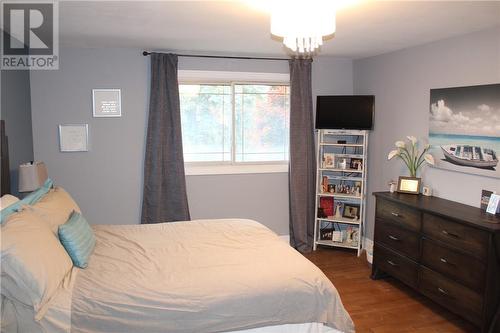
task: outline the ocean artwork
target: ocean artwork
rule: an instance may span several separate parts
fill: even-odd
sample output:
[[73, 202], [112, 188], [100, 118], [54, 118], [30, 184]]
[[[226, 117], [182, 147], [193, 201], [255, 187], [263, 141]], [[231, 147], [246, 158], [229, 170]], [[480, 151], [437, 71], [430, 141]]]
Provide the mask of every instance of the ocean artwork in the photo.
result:
[[429, 127], [429, 143], [431, 147], [430, 152], [435, 158], [435, 166], [439, 168], [491, 177], [500, 178], [500, 84], [435, 89], [431, 89], [430, 94]]

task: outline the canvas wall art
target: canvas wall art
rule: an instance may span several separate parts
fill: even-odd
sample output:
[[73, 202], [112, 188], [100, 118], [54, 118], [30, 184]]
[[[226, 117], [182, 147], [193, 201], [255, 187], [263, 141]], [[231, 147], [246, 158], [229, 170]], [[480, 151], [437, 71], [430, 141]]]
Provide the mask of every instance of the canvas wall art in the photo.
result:
[[435, 89], [431, 89], [430, 93], [429, 134], [430, 151], [436, 160], [436, 167], [462, 172], [497, 178], [500, 178], [500, 167], [499, 163], [500, 149], [500, 84]]

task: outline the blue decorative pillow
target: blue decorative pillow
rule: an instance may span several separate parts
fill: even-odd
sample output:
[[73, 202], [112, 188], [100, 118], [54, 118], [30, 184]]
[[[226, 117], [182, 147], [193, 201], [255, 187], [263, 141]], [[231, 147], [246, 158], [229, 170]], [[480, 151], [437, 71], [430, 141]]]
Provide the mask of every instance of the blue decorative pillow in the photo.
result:
[[48, 192], [53, 186], [53, 182], [49, 177], [42, 186], [36, 190], [27, 195], [26, 197], [21, 200], [22, 201], [26, 204], [32, 205], [39, 201], [43, 196], [45, 196]]
[[42, 186], [38, 189], [32, 192], [22, 199], [11, 205], [1, 210], [0, 215], [0, 225], [5, 221], [7, 217], [21, 209], [23, 205], [30, 205], [34, 204], [39, 201], [42, 197], [46, 195], [53, 186], [53, 182], [49, 177]]
[[80, 213], [73, 211], [66, 223], [59, 226], [58, 231], [59, 238], [62, 244], [71, 258], [74, 265], [81, 268], [87, 268], [89, 258], [93, 251], [96, 241], [94, 234], [90, 226], [84, 217]]

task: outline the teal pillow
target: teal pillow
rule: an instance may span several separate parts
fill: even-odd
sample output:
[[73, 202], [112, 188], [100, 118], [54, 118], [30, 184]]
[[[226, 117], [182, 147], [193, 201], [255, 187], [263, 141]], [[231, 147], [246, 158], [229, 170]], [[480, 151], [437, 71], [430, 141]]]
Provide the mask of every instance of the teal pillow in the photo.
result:
[[73, 211], [67, 221], [63, 224], [59, 226], [58, 231], [59, 238], [62, 244], [71, 258], [74, 265], [81, 268], [87, 268], [89, 258], [95, 246], [96, 240], [93, 232], [90, 226], [84, 217], [80, 213]]
[[46, 195], [53, 186], [53, 182], [49, 177], [42, 186], [36, 190], [32, 192], [25, 197], [19, 201], [1, 210], [0, 215], [0, 224], [4, 224], [3, 223], [7, 218], [7, 217], [21, 209], [22, 205], [30, 205], [34, 204], [39, 201], [42, 197]]
[[21, 200], [22, 201], [26, 204], [32, 205], [39, 201], [43, 196], [45, 196], [48, 192], [53, 186], [53, 182], [49, 177], [42, 186], [36, 190], [27, 195], [26, 197]]

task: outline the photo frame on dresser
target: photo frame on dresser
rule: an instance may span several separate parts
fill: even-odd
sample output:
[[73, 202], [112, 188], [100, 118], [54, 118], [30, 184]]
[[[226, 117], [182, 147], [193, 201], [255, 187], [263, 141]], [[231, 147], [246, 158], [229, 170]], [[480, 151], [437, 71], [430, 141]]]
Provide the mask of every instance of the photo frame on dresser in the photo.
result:
[[397, 191], [400, 193], [415, 194], [419, 194], [420, 190], [421, 180], [421, 178], [408, 177], [400, 176], [398, 180], [398, 184]]

